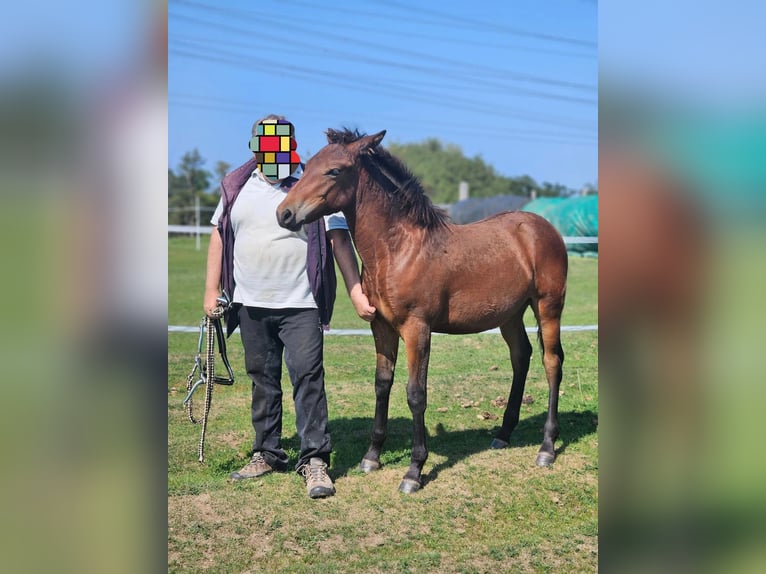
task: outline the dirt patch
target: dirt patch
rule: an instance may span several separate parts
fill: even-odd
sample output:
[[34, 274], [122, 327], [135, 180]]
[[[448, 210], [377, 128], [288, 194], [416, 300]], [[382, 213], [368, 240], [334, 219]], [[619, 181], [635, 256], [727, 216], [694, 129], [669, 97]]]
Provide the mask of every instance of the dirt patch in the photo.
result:
[[231, 432], [226, 432], [228, 433], [223, 433], [217, 436], [216, 440], [235, 450], [238, 450], [246, 443], [247, 439], [243, 433]]
[[202, 493], [197, 495], [183, 497], [187, 508], [186, 513], [191, 517], [208, 522], [213, 522], [218, 519], [218, 515], [212, 505], [210, 493]]
[[321, 554], [331, 554], [347, 548], [349, 546], [342, 537], [338, 535], [334, 535], [329, 538], [318, 542], [317, 547]]

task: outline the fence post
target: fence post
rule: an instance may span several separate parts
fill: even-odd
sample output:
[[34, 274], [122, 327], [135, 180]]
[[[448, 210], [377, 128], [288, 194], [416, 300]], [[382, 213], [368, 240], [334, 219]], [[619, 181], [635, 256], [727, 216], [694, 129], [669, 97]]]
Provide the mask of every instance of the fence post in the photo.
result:
[[200, 242], [200, 230], [199, 232], [200, 224], [200, 206], [199, 197], [198, 194], [195, 198], [195, 213], [196, 235], [196, 250], [199, 251], [201, 247]]
[[469, 198], [469, 186], [468, 182], [464, 181], [460, 181], [459, 185], [458, 194], [458, 201], [465, 200]]

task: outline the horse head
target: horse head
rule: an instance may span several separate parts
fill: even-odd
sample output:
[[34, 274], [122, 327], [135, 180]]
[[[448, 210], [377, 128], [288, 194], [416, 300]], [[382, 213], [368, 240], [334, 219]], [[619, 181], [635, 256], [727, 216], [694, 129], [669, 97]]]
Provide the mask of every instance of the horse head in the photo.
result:
[[303, 224], [312, 222], [322, 216], [341, 211], [351, 205], [355, 197], [359, 175], [360, 156], [373, 152], [385, 135], [385, 130], [373, 135], [351, 138], [348, 131], [340, 132], [331, 129], [327, 131], [328, 144], [307, 161], [302, 178], [289, 191], [277, 209], [277, 218], [279, 225], [291, 230], [298, 230]]

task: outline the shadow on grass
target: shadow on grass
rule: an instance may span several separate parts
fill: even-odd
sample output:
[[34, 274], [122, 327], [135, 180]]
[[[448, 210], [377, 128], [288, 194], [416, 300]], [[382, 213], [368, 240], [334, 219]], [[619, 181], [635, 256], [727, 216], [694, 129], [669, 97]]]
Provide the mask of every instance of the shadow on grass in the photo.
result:
[[[478, 428], [450, 431], [445, 429], [442, 423], [437, 423], [435, 434], [429, 432], [427, 445], [430, 453], [436, 454], [447, 459], [437, 464], [422, 477], [424, 485], [437, 478], [440, 473], [473, 454], [489, 449], [491, 441], [500, 425], [490, 428]], [[341, 417], [330, 420], [330, 429], [333, 445], [333, 462], [331, 474], [334, 478], [358, 471], [358, 466], [368, 447], [373, 422], [371, 417]], [[412, 429], [411, 418], [396, 417], [389, 419], [388, 434], [381, 456], [383, 466], [408, 466], [410, 461]], [[597, 416], [592, 410], [579, 412], [569, 411], [559, 413], [560, 436], [557, 442], [556, 456], [562, 455], [570, 445], [595, 432]], [[546, 412], [522, 419], [512, 433], [509, 448], [539, 446], [542, 441]], [[246, 462], [239, 454], [233, 454], [213, 463], [215, 473], [227, 474], [238, 469]], [[300, 450], [300, 441], [295, 433], [284, 438], [282, 442], [284, 450], [297, 454]], [[290, 471], [295, 461], [291, 460]]]
[[[436, 427], [436, 434], [429, 433], [427, 444], [430, 452], [445, 457], [445, 461], [436, 465], [422, 477], [425, 484], [436, 478], [440, 472], [451, 467], [464, 458], [487, 449], [499, 426], [490, 429], [482, 428], [447, 431], [439, 422]], [[372, 428], [372, 418], [355, 417], [330, 420], [334, 451], [333, 476], [342, 476], [355, 471], [367, 449]], [[387, 437], [381, 457], [383, 465], [409, 465], [413, 422], [409, 418], [397, 417], [389, 420]], [[577, 412], [559, 412], [560, 435], [556, 452], [558, 456], [564, 453], [568, 445], [575, 443], [596, 431], [595, 413], [591, 411]], [[511, 436], [509, 448], [532, 446], [541, 444], [546, 413], [544, 412], [521, 420]], [[290, 437], [290, 446], [298, 447], [297, 437]]]

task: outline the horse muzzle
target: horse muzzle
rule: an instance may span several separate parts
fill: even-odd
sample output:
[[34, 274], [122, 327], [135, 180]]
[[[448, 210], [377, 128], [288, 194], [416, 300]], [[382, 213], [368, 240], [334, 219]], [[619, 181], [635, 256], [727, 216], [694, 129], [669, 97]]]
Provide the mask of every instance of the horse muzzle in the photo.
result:
[[300, 229], [303, 223], [304, 222], [298, 220], [294, 211], [288, 208], [283, 208], [280, 206], [277, 210], [276, 214], [279, 225], [282, 227], [292, 231], [296, 231]]

